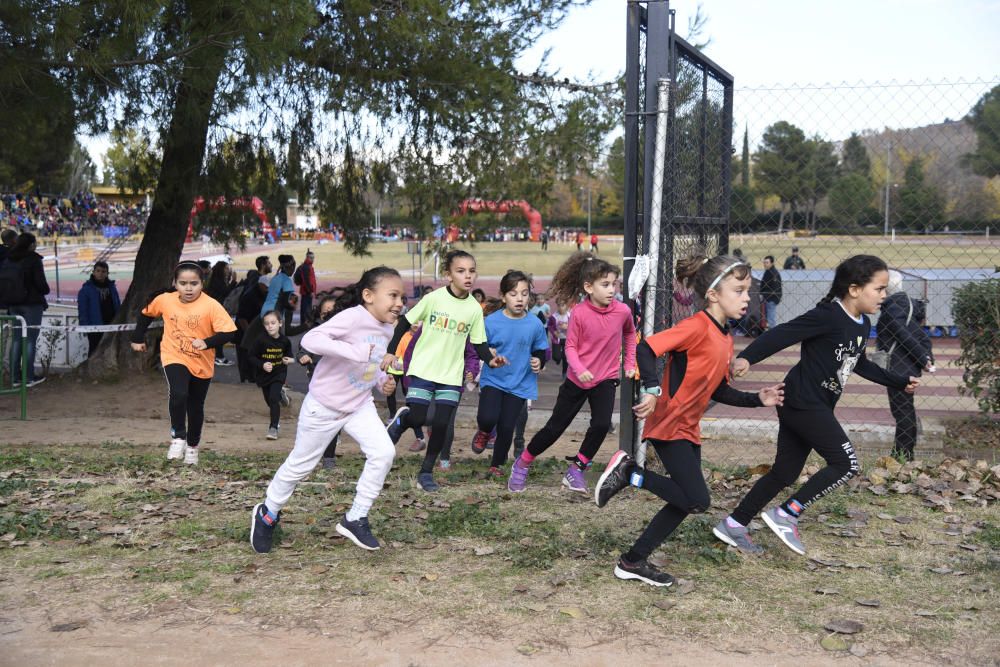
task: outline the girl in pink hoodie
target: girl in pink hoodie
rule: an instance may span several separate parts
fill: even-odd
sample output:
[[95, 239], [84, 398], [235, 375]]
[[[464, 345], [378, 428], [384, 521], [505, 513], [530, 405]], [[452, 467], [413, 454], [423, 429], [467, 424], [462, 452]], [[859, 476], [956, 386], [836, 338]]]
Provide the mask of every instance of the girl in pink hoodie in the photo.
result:
[[565, 347], [568, 370], [566, 379], [561, 386], [549, 421], [532, 439], [523, 453], [513, 463], [507, 488], [513, 492], [524, 492], [530, 464], [560, 437], [587, 401], [591, 407], [591, 421], [579, 451], [570, 464], [562, 481], [563, 485], [574, 492], [589, 493], [584, 475], [610, 429], [616, 391], [619, 382], [622, 349], [624, 344], [624, 367], [626, 376], [634, 376], [636, 371], [636, 331], [632, 314], [627, 306], [615, 300], [616, 283], [620, 274], [619, 268], [588, 253], [576, 253], [565, 262], [554, 277], [547, 296], [570, 303], [576, 303], [581, 293], [585, 296], [571, 311]]

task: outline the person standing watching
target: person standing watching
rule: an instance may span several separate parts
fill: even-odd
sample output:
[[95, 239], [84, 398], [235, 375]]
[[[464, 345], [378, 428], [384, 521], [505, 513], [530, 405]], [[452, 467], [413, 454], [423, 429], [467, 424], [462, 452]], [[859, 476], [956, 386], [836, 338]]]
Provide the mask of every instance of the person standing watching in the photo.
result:
[[293, 281], [295, 285], [299, 286], [300, 302], [300, 324], [305, 325], [311, 316], [313, 296], [317, 291], [317, 285], [314, 267], [314, 253], [307, 249], [307, 251], [304, 262], [298, 268], [293, 277]]
[[36, 239], [33, 234], [25, 232], [19, 235], [0, 268], [0, 303], [9, 307], [9, 315], [23, 317], [28, 328], [27, 338], [22, 338], [19, 327], [15, 327], [10, 356], [10, 369], [12, 381], [15, 386], [20, 385], [22, 374], [22, 344], [27, 346], [25, 375], [27, 388], [43, 382], [44, 378], [36, 378], [34, 372], [36, 345], [44, 310], [49, 306], [45, 297], [50, 291], [45, 275], [42, 258], [36, 251]]
[[773, 254], [763, 257], [764, 274], [761, 283], [761, 297], [764, 302], [766, 326], [769, 329], [777, 325], [777, 307], [782, 297], [782, 281], [780, 273], [775, 265]]
[[[924, 370], [933, 373], [935, 369], [931, 341], [922, 326], [926, 312], [925, 303], [908, 296], [902, 288], [902, 274], [890, 269], [886, 291], [888, 295], [881, 305], [881, 313], [878, 321], [876, 344], [878, 350], [887, 352], [887, 371], [919, 377]], [[896, 422], [894, 445], [891, 453], [894, 457], [912, 461], [918, 433], [918, 424], [913, 395], [887, 386], [887, 392], [891, 412]]]
[[799, 249], [796, 245], [791, 248], [791, 255], [785, 259], [783, 267], [784, 270], [803, 270], [807, 268], [804, 261], [799, 254]]
[[[120, 307], [120, 298], [114, 281], [109, 279], [109, 268], [107, 262], [99, 261], [95, 263], [90, 277], [82, 286], [77, 295], [79, 325], [85, 326], [104, 325], [112, 323]], [[88, 359], [95, 353], [103, 336], [103, 332], [92, 332], [86, 334], [88, 339]]]

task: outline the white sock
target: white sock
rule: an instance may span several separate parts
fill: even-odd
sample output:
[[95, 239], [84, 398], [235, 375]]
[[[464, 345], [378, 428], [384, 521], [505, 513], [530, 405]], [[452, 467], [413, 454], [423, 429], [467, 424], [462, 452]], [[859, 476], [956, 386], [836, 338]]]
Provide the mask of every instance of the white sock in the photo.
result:
[[346, 517], [349, 522], [353, 522], [367, 516], [368, 508], [362, 508], [355, 500], [355, 502], [347, 513]]

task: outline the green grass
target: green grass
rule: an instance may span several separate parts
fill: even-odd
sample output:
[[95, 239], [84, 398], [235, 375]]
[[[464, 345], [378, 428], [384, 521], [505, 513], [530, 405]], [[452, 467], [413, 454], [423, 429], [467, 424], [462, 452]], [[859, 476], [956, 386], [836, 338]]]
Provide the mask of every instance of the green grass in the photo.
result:
[[[918, 496], [882, 496], [845, 487], [818, 502], [801, 523], [812, 556], [853, 565], [823, 566], [790, 553], [765, 530], [754, 536], [768, 550], [763, 558], [747, 558], [725, 549], [711, 534], [712, 525], [745, 493], [746, 467], [719, 468], [730, 488], [713, 484], [713, 509], [688, 518], [654, 556], [668, 572], [691, 583], [686, 594], [621, 583], [611, 575], [615, 561], [663, 504], [650, 494], [628, 488], [600, 511], [590, 499], [570, 495], [558, 485], [565, 462], [548, 456], [533, 466], [526, 494], [509, 494], [501, 482], [484, 478], [487, 462], [457, 458], [453, 472], [435, 475], [445, 486], [433, 497], [412, 488], [421, 457], [400, 453], [371, 514], [372, 528], [385, 548], [372, 554], [355, 548], [332, 530], [351, 501], [363, 458], [342, 456], [335, 471], [317, 471], [295, 493], [282, 515], [273, 552], [254, 555], [248, 545], [249, 510], [260, 498], [283, 455], [212, 452], [197, 469], [152, 466], [163, 454], [156, 448], [119, 444], [100, 449], [67, 445], [11, 449], [0, 458], [5, 505], [0, 506], [0, 536], [12, 532], [27, 545], [11, 547], [0, 541], [0, 579], [17, 582], [25, 596], [16, 603], [27, 608], [81, 608], [114, 592], [112, 611], [123, 619], [146, 614], [168, 622], [187, 622], [188, 606], [213, 614], [243, 615], [248, 620], [266, 618], [277, 627], [296, 627], [313, 619], [350, 618], [353, 625], [393, 632], [418, 618], [422, 631], [445, 632], [457, 622], [487, 628], [501, 636], [524, 631], [526, 622], [541, 646], [558, 650], [558, 636], [585, 631], [598, 642], [628, 634], [651, 642], [683, 635], [685, 641], [709, 643], [735, 636], [753, 646], [769, 646], [773, 627], [783, 628], [781, 650], [809, 652], [826, 633], [821, 626], [831, 618], [858, 618], [867, 626], [859, 641], [876, 654], [904, 656], [916, 649], [926, 659], [976, 663], [992, 655], [1000, 612], [994, 600], [1000, 544], [1000, 506], [963, 504], [951, 515], [925, 507]], [[100, 470], [101, 461], [114, 463], [103, 476], [94, 472], [87, 485], [32, 482], [37, 477], [75, 479], [83, 471]], [[854, 509], [870, 517], [853, 540], [837, 534]], [[945, 536], [952, 515], [975, 531], [959, 536]], [[130, 532], [119, 536], [99, 532], [106, 524], [125, 524]], [[855, 598], [880, 598], [879, 609], [858, 608]], [[559, 610], [579, 606], [586, 616], [578, 621]], [[915, 519], [906, 525], [878, 517], [879, 513]], [[929, 572], [940, 565], [966, 573], [961, 576]], [[935, 610], [935, 617], [915, 617], [916, 609]], [[676, 604], [668, 611], [652, 605], [666, 599]], [[815, 595], [818, 588], [837, 588], [836, 595]]]
[[[898, 237], [895, 243], [876, 237], [840, 237], [824, 236], [794, 239], [771, 236], [743, 236], [732, 234], [730, 238], [730, 248], [740, 247], [746, 256], [759, 268], [764, 255], [774, 255], [780, 266], [792, 245], [797, 245], [809, 268], [832, 269], [848, 255], [862, 253], [875, 254], [885, 259], [891, 266], [905, 268], [986, 268], [995, 266], [1000, 243], [992, 239], [988, 242], [982, 237], [953, 239], [936, 237]], [[478, 272], [482, 276], [500, 277], [510, 268], [526, 270], [538, 276], [551, 276], [575, 249], [574, 244], [550, 244], [549, 252], [542, 252], [539, 245], [525, 242], [457, 244], [476, 255]], [[341, 244], [327, 244], [320, 246], [307, 242], [288, 243], [285, 250], [299, 257], [308, 245], [316, 254], [316, 269], [325, 275], [324, 280], [348, 280], [356, 278], [363, 270], [382, 263], [408, 272], [412, 266], [405, 243], [373, 244], [370, 248], [372, 256], [357, 258], [347, 253]], [[602, 244], [602, 256], [615, 263], [621, 263], [622, 250], [620, 243], [610, 241]], [[253, 268], [253, 259], [260, 252], [252, 248], [236, 261], [237, 268], [243, 270]], [[424, 284], [432, 284], [433, 262], [428, 262], [424, 274]]]

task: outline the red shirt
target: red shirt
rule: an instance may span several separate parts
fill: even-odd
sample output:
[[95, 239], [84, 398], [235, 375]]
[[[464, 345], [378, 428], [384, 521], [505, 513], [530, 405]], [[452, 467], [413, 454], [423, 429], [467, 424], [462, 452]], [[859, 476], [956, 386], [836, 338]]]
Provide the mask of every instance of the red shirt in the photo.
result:
[[687, 440], [700, 445], [700, 422], [712, 395], [722, 382], [729, 379], [731, 361], [734, 354], [733, 337], [703, 310], [670, 328], [652, 335], [645, 340], [658, 357], [669, 353], [669, 360], [662, 381], [662, 393], [652, 414], [645, 422], [643, 437], [661, 440]]

